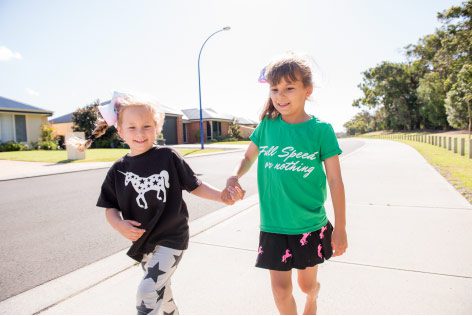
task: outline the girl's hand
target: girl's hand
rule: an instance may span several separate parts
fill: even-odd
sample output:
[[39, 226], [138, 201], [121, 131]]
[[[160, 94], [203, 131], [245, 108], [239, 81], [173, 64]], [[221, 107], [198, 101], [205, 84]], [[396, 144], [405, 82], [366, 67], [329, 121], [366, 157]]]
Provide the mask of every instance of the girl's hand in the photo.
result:
[[235, 201], [238, 200], [243, 199], [246, 192], [241, 186], [239, 182], [238, 183], [238, 178], [235, 176], [234, 176], [227, 178], [226, 189], [232, 189], [232, 194], [231, 194], [233, 198]]
[[116, 228], [120, 234], [124, 236], [126, 238], [132, 241], [136, 241], [137, 240], [145, 233], [145, 229], [136, 228], [141, 225], [141, 223], [131, 220], [121, 220], [118, 224], [117, 222]]
[[230, 205], [234, 204], [237, 200], [241, 200], [244, 197], [245, 191], [241, 189], [238, 187], [228, 186], [222, 191], [221, 198], [224, 203], [228, 205]]
[[333, 257], [339, 256], [343, 254], [346, 250], [348, 246], [347, 238], [347, 234], [345, 228], [339, 228], [335, 226], [332, 235], [332, 239]]

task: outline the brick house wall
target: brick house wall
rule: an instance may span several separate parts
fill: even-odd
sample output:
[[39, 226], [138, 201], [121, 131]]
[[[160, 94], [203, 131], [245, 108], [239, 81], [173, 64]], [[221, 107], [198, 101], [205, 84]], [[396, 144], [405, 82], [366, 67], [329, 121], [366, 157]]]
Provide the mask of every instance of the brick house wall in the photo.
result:
[[184, 143], [183, 132], [183, 125], [182, 118], [183, 117], [179, 116], [177, 118], [177, 142], [178, 144], [182, 144]]
[[[199, 135], [198, 137], [200, 128], [199, 127], [199, 121], [194, 122], [186, 123], [187, 127], [187, 134], [188, 136], [187, 143], [191, 144], [194, 143], [199, 143]], [[206, 135], [206, 123], [204, 120], [203, 125], [204, 135]]]

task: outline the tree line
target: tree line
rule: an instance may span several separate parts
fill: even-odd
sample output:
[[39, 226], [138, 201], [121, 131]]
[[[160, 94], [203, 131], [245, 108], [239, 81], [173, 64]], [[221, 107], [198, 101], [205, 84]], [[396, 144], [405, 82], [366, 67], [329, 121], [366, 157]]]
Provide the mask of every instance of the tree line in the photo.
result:
[[462, 129], [468, 128], [470, 135], [472, 115], [471, 111], [472, 101], [472, 0], [468, 0], [457, 6], [453, 6], [436, 15], [441, 25], [433, 34], [429, 34], [419, 39], [417, 43], [408, 45], [404, 49], [407, 61], [398, 63], [385, 61], [363, 72], [362, 82], [357, 86], [362, 90], [363, 96], [353, 101], [352, 105], [362, 110], [344, 125], [350, 135], [382, 130], [408, 131], [419, 130], [439, 130]]

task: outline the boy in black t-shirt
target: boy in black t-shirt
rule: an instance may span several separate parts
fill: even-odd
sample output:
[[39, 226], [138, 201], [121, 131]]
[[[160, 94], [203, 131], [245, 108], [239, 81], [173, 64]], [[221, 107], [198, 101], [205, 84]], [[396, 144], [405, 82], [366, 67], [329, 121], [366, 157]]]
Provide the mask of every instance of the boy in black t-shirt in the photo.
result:
[[108, 172], [102, 186], [97, 206], [106, 208], [106, 217], [111, 226], [133, 243], [127, 254], [142, 264], [145, 275], [138, 288], [136, 308], [139, 314], [177, 314], [178, 310], [173, 299], [170, 284], [171, 277], [182, 257], [183, 251], [187, 248], [189, 239], [188, 212], [186, 205], [182, 198], [182, 190], [186, 190], [200, 197], [230, 204], [243, 197], [244, 193], [240, 188], [234, 187], [220, 191], [199, 180], [187, 163], [177, 152], [169, 148], [154, 147], [154, 142], [157, 134], [161, 131], [165, 115], [158, 112], [152, 102], [137, 99], [129, 95], [116, 93], [109, 105], [98, 107], [104, 120], [99, 120], [93, 134], [87, 141], [73, 140], [68, 143], [83, 150], [89, 147], [94, 139], [104, 134], [108, 126], [116, 125], [119, 135], [130, 146], [130, 153], [115, 162]]

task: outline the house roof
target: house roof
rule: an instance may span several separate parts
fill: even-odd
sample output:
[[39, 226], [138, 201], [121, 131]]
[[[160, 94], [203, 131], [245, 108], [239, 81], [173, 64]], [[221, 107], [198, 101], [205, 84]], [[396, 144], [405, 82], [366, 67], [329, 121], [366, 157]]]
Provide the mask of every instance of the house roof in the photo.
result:
[[[207, 109], [202, 109], [202, 119], [213, 120], [223, 120], [232, 121], [234, 118], [234, 116], [227, 114], [219, 113], [210, 108], [205, 108]], [[199, 108], [192, 108], [190, 109], [183, 109], [182, 111], [185, 115], [190, 121], [195, 120], [199, 120], [200, 118]]]
[[256, 125], [259, 123], [253, 120], [242, 117], [237, 117], [236, 119], [236, 123], [240, 125]]
[[[183, 115], [183, 114], [180, 110], [172, 108], [154, 100], [157, 104], [160, 110], [162, 110], [165, 114], [176, 115]], [[111, 99], [101, 103], [100, 105], [105, 105], [110, 103], [111, 101]]]
[[[182, 115], [184, 120], [186, 118], [185, 117], [183, 113], [179, 110], [166, 106], [162, 104], [158, 103], [159, 106], [161, 110], [163, 110], [166, 115], [175, 115], [177, 116]], [[49, 121], [54, 124], [61, 123], [67, 123], [72, 122], [72, 118], [73, 112], [53, 119]], [[112, 101], [110, 100], [106, 100], [108, 101], [101, 102], [100, 105], [104, 105], [108, 104]]]
[[[236, 120], [236, 123], [242, 125], [257, 125], [258, 122], [242, 117], [236, 117], [230, 114], [219, 113], [214, 110], [210, 108], [205, 108], [207, 109], [202, 109], [202, 120], [219, 120], [232, 121]], [[182, 110], [182, 111], [189, 121], [200, 120], [199, 108], [192, 108], [190, 109], [186, 109]]]
[[27, 113], [46, 114], [49, 116], [53, 114], [53, 112], [51, 111], [40, 108], [20, 102], [6, 98], [0, 96], [0, 112], [20, 112]]
[[54, 124], [63, 123], [68, 123], [72, 122], [72, 114], [74, 113], [70, 113], [50, 120], [49, 121], [49, 122]]

